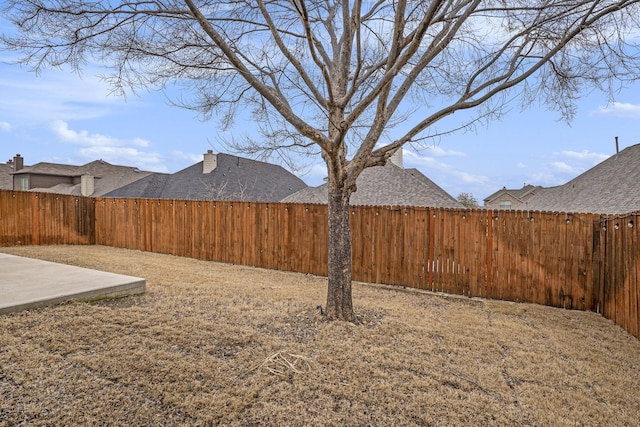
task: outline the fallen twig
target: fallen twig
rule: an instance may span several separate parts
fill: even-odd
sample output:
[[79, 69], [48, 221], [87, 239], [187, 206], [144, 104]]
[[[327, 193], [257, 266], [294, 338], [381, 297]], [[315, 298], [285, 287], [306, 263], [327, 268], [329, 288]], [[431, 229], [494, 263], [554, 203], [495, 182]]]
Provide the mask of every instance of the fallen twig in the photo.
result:
[[260, 364], [250, 371], [254, 371], [281, 376], [286, 376], [291, 373], [296, 373], [301, 374], [310, 372], [318, 368], [315, 361], [305, 356], [286, 352], [279, 351], [270, 355]]

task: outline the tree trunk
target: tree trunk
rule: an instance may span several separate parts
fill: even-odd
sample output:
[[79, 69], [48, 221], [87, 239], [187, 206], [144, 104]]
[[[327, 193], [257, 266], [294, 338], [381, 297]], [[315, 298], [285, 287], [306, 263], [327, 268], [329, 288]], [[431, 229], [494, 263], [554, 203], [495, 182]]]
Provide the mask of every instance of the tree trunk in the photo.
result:
[[349, 189], [330, 178], [328, 194], [328, 236], [329, 240], [328, 257], [328, 289], [325, 315], [327, 319], [353, 322], [357, 320], [353, 309], [351, 285], [352, 275], [352, 256], [349, 201], [350, 197]]

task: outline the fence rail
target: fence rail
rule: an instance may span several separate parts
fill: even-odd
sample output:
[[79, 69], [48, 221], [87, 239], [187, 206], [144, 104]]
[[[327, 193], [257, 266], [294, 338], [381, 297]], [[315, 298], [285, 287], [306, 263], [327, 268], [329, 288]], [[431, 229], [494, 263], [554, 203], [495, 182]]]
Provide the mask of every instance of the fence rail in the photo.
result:
[[[640, 262], [638, 212], [621, 216], [544, 212], [443, 209], [416, 207], [353, 206], [351, 210], [353, 249], [353, 279], [359, 281], [391, 284], [462, 295], [541, 304], [550, 306], [598, 312], [640, 338], [639, 286]], [[327, 275], [327, 210], [325, 205], [240, 202], [91, 198], [27, 192], [0, 191], [0, 245], [96, 244], [283, 270]]]

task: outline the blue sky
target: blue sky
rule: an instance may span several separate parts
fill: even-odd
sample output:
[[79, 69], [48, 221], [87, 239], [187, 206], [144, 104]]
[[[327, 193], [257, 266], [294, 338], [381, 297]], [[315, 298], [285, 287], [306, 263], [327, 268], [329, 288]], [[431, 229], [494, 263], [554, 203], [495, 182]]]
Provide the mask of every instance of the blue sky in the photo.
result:
[[[201, 160], [206, 150], [225, 151], [222, 142], [231, 135], [221, 133], [215, 121], [202, 122], [195, 113], [171, 106], [162, 93], [143, 93], [123, 98], [110, 94], [109, 88], [96, 77], [98, 70], [89, 68], [79, 77], [69, 71], [49, 70], [37, 76], [23, 67], [7, 64], [12, 58], [10, 53], [0, 53], [0, 162], [5, 162], [19, 152], [28, 166], [42, 161], [80, 165], [100, 158], [114, 164], [136, 166], [143, 170], [175, 172]], [[472, 132], [462, 132], [440, 139], [436, 145], [416, 153], [404, 149], [404, 167], [415, 167], [455, 197], [462, 192], [472, 193], [479, 201], [501, 188], [520, 188], [525, 184], [552, 186], [564, 183], [615, 153], [615, 136], [619, 137], [620, 150], [640, 142], [640, 83], [617, 94], [615, 104], [609, 105], [607, 97], [597, 91], [582, 98], [574, 121], [569, 125], [559, 120], [559, 114], [534, 105], [522, 112], [517, 104], [502, 120], [493, 122]], [[320, 185], [326, 173], [319, 155], [300, 177], [310, 185]], [[239, 128], [246, 129], [248, 124], [238, 123]]]

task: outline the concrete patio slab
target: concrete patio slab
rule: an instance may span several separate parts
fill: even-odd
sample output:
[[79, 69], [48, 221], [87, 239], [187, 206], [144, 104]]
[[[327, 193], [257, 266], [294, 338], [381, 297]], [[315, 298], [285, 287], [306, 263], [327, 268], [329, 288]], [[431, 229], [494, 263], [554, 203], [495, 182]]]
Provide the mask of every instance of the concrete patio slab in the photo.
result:
[[0, 253], [0, 314], [60, 303], [71, 300], [89, 300], [99, 298], [112, 298], [143, 293], [146, 286], [146, 279], [94, 270], [50, 262]]

